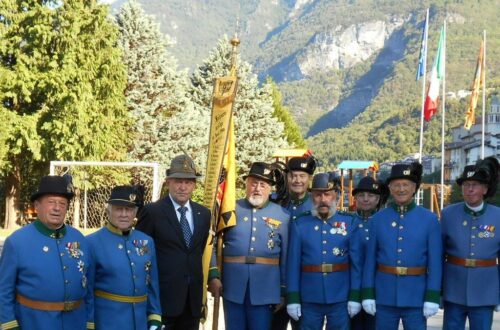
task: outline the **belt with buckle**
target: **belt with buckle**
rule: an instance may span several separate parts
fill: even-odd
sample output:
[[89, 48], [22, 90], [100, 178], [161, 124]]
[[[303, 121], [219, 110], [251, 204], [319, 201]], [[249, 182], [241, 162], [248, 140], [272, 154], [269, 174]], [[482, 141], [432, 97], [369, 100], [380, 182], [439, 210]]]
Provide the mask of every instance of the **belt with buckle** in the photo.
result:
[[147, 300], [147, 295], [137, 296], [131, 296], [119, 295], [107, 292], [100, 290], [95, 290], [94, 293], [95, 296], [103, 298], [114, 301], [128, 303], [138, 303], [143, 302]]
[[223, 258], [223, 262], [228, 263], [233, 263], [254, 264], [278, 265], [279, 265], [279, 258], [255, 257], [257, 256], [224, 256]]
[[408, 276], [423, 275], [427, 273], [427, 268], [425, 267], [402, 267], [396, 266], [398, 267], [389, 266], [381, 264], [378, 264], [378, 268], [377, 266], [378, 271], [385, 273], [401, 276]]
[[323, 273], [336, 272], [347, 271], [349, 268], [349, 263], [339, 263], [335, 264], [331, 264], [311, 265], [303, 265], [301, 268], [303, 272], [319, 272]]
[[16, 294], [16, 300], [22, 305], [34, 309], [46, 311], [62, 311], [67, 312], [72, 311], [78, 308], [81, 304], [83, 300], [69, 301], [59, 302], [55, 302], [39, 301], [30, 299], [22, 295]]
[[449, 263], [460, 266], [475, 268], [476, 267], [487, 267], [496, 266], [497, 264], [497, 259], [475, 259], [461, 258], [450, 255], [446, 255], [446, 261]]

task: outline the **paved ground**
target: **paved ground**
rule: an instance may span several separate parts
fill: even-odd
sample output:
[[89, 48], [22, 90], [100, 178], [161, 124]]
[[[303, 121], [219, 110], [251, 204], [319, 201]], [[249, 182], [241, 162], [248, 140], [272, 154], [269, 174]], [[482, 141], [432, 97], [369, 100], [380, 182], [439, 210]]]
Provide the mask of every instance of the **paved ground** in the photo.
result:
[[[438, 314], [428, 319], [428, 323], [427, 330], [435, 330], [442, 329], [443, 311], [439, 310]], [[204, 325], [200, 326], [200, 329], [205, 330], [212, 330], [212, 311], [211, 306], [213, 302], [213, 298], [209, 298], [209, 316], [207, 321]], [[494, 321], [493, 325], [492, 330], [500, 330], [500, 312], [498, 313], [494, 313]], [[221, 310], [219, 318], [219, 330], [223, 330], [225, 329], [223, 320], [222, 305]], [[401, 330], [403, 329], [402, 324], [400, 327]], [[288, 329], [292, 329], [289, 326]], [[470, 329], [467, 326], [466, 329]]]
[[[432, 317], [428, 320], [428, 325], [427, 330], [435, 330], [442, 329], [443, 310], [440, 310], [436, 316]], [[209, 301], [209, 314], [207, 322], [200, 327], [200, 329], [205, 330], [212, 330], [212, 310], [213, 300], [210, 296]], [[492, 329], [500, 330], [500, 313], [494, 313], [494, 323]], [[224, 321], [222, 309], [222, 305], [220, 309], [219, 324], [219, 330], [223, 330], [225, 329], [224, 325]], [[5, 237], [0, 237], [0, 255], [1, 253]], [[401, 325], [400, 329], [403, 329]]]

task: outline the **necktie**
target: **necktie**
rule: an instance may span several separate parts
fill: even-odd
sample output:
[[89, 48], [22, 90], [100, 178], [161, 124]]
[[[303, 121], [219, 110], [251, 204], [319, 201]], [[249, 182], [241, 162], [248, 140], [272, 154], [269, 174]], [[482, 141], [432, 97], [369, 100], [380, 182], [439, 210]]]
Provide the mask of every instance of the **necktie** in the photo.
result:
[[178, 208], [178, 210], [180, 214], [180, 223], [186, 245], [188, 248], [190, 245], [192, 234], [186, 215], [187, 207], [183, 206], [182, 206]]

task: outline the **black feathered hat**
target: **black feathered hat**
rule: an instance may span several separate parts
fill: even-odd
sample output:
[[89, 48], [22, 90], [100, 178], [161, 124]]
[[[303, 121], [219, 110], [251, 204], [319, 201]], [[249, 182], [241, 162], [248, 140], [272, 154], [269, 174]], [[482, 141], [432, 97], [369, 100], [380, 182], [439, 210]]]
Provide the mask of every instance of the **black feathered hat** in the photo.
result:
[[262, 162], [254, 162], [251, 166], [250, 170], [248, 174], [242, 178], [245, 179], [249, 177], [253, 177], [264, 180], [265, 181], [274, 186], [275, 182], [273, 169], [269, 164]]
[[339, 191], [340, 189], [340, 180], [335, 174], [330, 172], [325, 172], [327, 173], [318, 173], [314, 175], [311, 188], [310, 190], [313, 191], [325, 191], [334, 190]]
[[476, 165], [471, 165], [465, 166], [464, 170], [461, 176], [456, 180], [457, 184], [461, 186], [464, 181], [477, 181], [486, 184], [488, 187], [487, 193], [484, 196], [484, 198], [488, 198], [494, 196], [496, 192], [498, 181], [500, 166], [499, 161], [495, 157], [491, 156], [477, 162]]
[[386, 179], [386, 184], [389, 185], [392, 180], [399, 179], [406, 179], [416, 183], [416, 190], [418, 190], [420, 185], [423, 169], [421, 164], [417, 162], [411, 163], [399, 163], [392, 166], [390, 176]]
[[30, 201], [33, 202], [42, 196], [47, 194], [54, 195], [60, 195], [66, 197], [69, 201], [74, 197], [73, 187], [70, 181], [72, 177], [68, 176], [65, 177], [61, 176], [54, 176], [50, 175], [42, 177], [39, 184], [38, 191], [31, 195]]
[[316, 161], [314, 157], [310, 156], [308, 157], [296, 157], [290, 158], [287, 165], [288, 169], [288, 171], [302, 171], [307, 173], [311, 175], [313, 174], [316, 168]]
[[111, 194], [107, 202], [108, 203], [113, 205], [130, 206], [135, 207], [133, 206], [138, 206], [139, 199], [138, 198], [138, 193], [135, 187], [131, 186], [117, 186], [112, 189]]

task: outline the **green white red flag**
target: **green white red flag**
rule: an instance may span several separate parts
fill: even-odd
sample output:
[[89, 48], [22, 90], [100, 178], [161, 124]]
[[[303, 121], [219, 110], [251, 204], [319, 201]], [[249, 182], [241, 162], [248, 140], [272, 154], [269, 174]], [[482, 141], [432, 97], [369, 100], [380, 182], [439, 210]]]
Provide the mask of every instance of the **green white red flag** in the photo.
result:
[[445, 51], [443, 46], [446, 38], [445, 33], [444, 26], [441, 30], [437, 53], [432, 69], [431, 73], [429, 86], [428, 91], [425, 102], [424, 109], [424, 120], [429, 121], [433, 115], [437, 112], [439, 101], [440, 87], [445, 75], [444, 69], [445, 55]]

